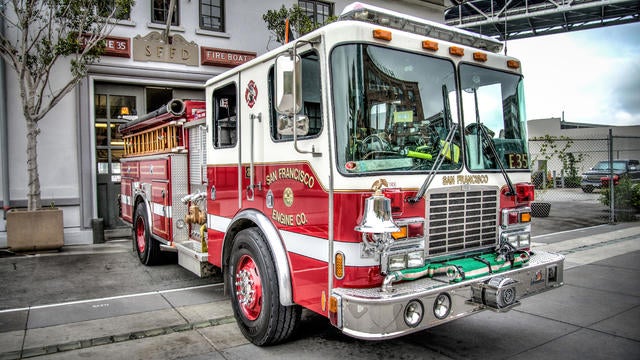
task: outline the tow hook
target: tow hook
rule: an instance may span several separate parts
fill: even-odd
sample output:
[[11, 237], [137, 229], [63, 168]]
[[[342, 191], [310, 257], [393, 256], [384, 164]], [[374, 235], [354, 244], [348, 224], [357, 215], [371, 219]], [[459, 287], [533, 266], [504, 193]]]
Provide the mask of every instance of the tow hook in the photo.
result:
[[517, 281], [508, 277], [496, 276], [484, 282], [480, 282], [472, 285], [472, 302], [486, 306], [491, 309], [504, 311], [509, 310], [513, 307], [519, 305], [518, 296], [516, 289]]

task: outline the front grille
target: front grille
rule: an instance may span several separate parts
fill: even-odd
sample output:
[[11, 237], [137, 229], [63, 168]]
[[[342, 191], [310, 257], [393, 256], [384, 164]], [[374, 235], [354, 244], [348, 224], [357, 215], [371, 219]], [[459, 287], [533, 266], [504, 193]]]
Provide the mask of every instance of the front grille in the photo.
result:
[[473, 188], [469, 190], [461, 191], [445, 191], [437, 190], [427, 193], [427, 240], [426, 257], [460, 252], [487, 247], [495, 246], [497, 241], [498, 209], [498, 191], [494, 188]]

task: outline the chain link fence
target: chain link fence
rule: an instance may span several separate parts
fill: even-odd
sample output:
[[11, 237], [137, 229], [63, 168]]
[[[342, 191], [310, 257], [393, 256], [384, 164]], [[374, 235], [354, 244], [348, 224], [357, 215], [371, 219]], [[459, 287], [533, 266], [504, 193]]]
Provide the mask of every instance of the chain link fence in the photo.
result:
[[[576, 216], [590, 215], [596, 223], [609, 223], [634, 220], [640, 206], [640, 137], [628, 136], [613, 136], [610, 131], [609, 136], [588, 138], [571, 138], [563, 136], [549, 136], [529, 139], [530, 165], [532, 172], [532, 182], [536, 188], [535, 202], [551, 203], [551, 209], [558, 208], [574, 212]], [[547, 216], [547, 213], [539, 213], [534, 209], [534, 216]], [[553, 216], [552, 210], [548, 216]]]

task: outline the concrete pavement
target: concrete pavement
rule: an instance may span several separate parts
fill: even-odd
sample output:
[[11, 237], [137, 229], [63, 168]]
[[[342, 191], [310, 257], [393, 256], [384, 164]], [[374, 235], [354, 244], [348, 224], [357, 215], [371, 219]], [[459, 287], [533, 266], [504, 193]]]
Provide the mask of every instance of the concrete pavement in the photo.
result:
[[[275, 359], [388, 358], [391, 354], [396, 358], [489, 358], [504, 359], [527, 358], [640, 358], [640, 224], [606, 225], [536, 236], [534, 248], [560, 252], [566, 255], [565, 286], [523, 301], [522, 305], [505, 314], [485, 312], [398, 339], [379, 342], [360, 341], [342, 335], [322, 318], [306, 311], [299, 334], [289, 343], [267, 348], [258, 348], [248, 343], [239, 332], [232, 315], [229, 300], [225, 298], [221, 284], [208, 281], [182, 289], [153, 288], [153, 283], [138, 287], [145, 291], [120, 293], [116, 296], [96, 297], [91, 285], [84, 298], [79, 295], [82, 289], [72, 291], [71, 301], [59, 301], [58, 292], [39, 293], [40, 277], [31, 278], [36, 282], [20, 285], [6, 279], [13, 267], [22, 268], [22, 263], [34, 260], [29, 257], [0, 258], [2, 289], [1, 299], [20, 298], [27, 302], [0, 309], [0, 359], [13, 359], [40, 356], [47, 359], [101, 358], [132, 359]], [[97, 284], [130, 283], [126, 277], [149, 282], [149, 271], [169, 272], [164, 267], [141, 268], [127, 263], [137, 262], [128, 242], [125, 249], [118, 249], [117, 243], [91, 247], [72, 255], [43, 255], [26, 270], [47, 273], [40, 265], [58, 262], [74, 268], [72, 259], [97, 257], [100, 261], [98, 267], [115, 266], [109, 259], [112, 255], [127, 272], [103, 273], [116, 278], [95, 280]], [[87, 275], [68, 273], [66, 281], [58, 284], [61, 293], [84, 285]], [[30, 291], [51, 297], [34, 299], [27, 296]], [[178, 267], [168, 263], [167, 268]], [[171, 287], [160, 281], [162, 287]], [[98, 249], [94, 255], [90, 248]]]

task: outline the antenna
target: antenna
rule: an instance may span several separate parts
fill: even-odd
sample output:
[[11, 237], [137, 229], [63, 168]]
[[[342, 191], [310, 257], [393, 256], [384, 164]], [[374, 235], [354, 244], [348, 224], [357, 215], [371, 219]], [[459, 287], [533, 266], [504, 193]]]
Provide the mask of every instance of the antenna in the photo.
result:
[[504, 55], [507, 56], [507, 52], [508, 32], [507, 30], [508, 26], [507, 15], [507, 11], [505, 8], [505, 16], [504, 35]]

